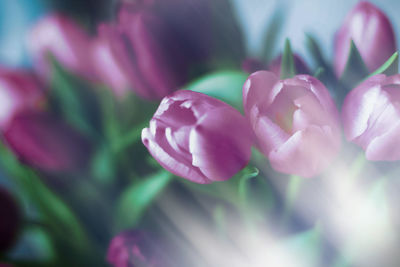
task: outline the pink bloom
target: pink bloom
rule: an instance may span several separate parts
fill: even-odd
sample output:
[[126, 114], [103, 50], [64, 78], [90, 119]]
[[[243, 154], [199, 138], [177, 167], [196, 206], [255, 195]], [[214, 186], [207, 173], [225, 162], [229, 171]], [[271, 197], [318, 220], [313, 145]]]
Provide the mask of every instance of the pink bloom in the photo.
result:
[[92, 42], [92, 55], [93, 69], [98, 79], [103, 83], [111, 88], [118, 97], [123, 97], [127, 91], [131, 89], [129, 73], [124, 67], [123, 63], [125, 54], [117, 53], [125, 49], [122, 36], [120, 35], [115, 27], [110, 25], [103, 24], [98, 27], [98, 37]]
[[245, 118], [235, 109], [223, 102], [203, 94], [190, 91], [181, 90], [163, 99], [158, 109], [150, 122], [150, 127], [143, 130], [142, 135], [142, 141], [156, 160], [167, 170], [177, 175], [197, 183], [208, 183], [226, 180], [230, 178], [247, 165], [251, 155], [251, 130]]
[[291, 79], [279, 80], [272, 72], [260, 71], [251, 75], [244, 85], [243, 96], [245, 112], [251, 123], [260, 149], [269, 159], [273, 168], [278, 171], [285, 173], [299, 175], [305, 177], [312, 177], [322, 172], [337, 154], [340, 148], [341, 136], [339, 125], [339, 116], [336, 107], [325, 86], [318, 80], [308, 75], [298, 75]]
[[0, 69], [0, 129], [4, 129], [16, 113], [27, 108], [38, 108], [39, 104], [44, 100], [44, 94], [36, 78], [32, 73], [22, 70], [14, 70]]
[[387, 76], [382, 74], [371, 77], [362, 83], [350, 92], [345, 99], [342, 109], [342, 117], [345, 134], [348, 140], [362, 147], [365, 151], [367, 159], [377, 161], [394, 161], [400, 159], [400, 143], [398, 137], [400, 133], [400, 111], [399, 107], [400, 95], [400, 75]]
[[166, 266], [162, 261], [159, 254], [159, 243], [144, 232], [136, 230], [123, 232], [116, 236], [112, 239], [108, 249], [107, 256], [107, 261], [114, 267], [146, 266], [149, 267], [159, 267]]
[[77, 24], [72, 20], [67, 17], [60, 14], [51, 14], [38, 22], [31, 31], [28, 41], [28, 47], [32, 55], [36, 67], [43, 78], [50, 79], [51, 69], [49, 55], [53, 55], [61, 64], [71, 71], [72, 71], [87, 78], [93, 78], [90, 56], [90, 49], [91, 41], [89, 35]]
[[17, 114], [9, 124], [7, 128], [2, 132], [6, 143], [14, 153], [18, 156], [21, 161], [46, 171], [74, 171], [85, 167], [90, 155], [90, 146], [87, 140], [70, 127], [57, 118], [53, 117], [48, 113], [27, 110]]
[[335, 54], [334, 65], [336, 74], [339, 78], [341, 76], [345, 68], [349, 54], [350, 46], [350, 40], [353, 40], [363, 59], [369, 71], [371, 72], [375, 70], [383, 64], [397, 50], [394, 32], [391, 24], [389, 20], [383, 12], [371, 3], [364, 1], [360, 1], [347, 16], [344, 23], [335, 36], [335, 47], [334, 45]]

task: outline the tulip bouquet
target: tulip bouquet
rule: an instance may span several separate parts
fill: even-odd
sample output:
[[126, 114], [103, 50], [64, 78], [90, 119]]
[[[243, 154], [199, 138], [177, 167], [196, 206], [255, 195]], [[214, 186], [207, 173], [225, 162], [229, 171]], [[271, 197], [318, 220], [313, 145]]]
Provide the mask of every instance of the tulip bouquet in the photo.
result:
[[[292, 52], [290, 41], [286, 40], [280, 55], [266, 63], [262, 58], [246, 58], [242, 34], [228, 0], [151, 0], [121, 1], [115, 3], [113, 17], [92, 27], [61, 13], [48, 14], [32, 27], [27, 42], [33, 62], [33, 69], [0, 68], [0, 164], [7, 183], [0, 188], [0, 266], [149, 266], [153, 267], [318, 266], [399, 266], [400, 262], [396, 252], [400, 247], [398, 201], [400, 146], [400, 75], [398, 71], [398, 55], [394, 32], [390, 21], [379, 8], [368, 2], [359, 2], [350, 12], [334, 38], [334, 61], [327, 60], [314, 37], [307, 34], [307, 47], [314, 66], [308, 66], [298, 54]], [[265, 46], [271, 47], [277, 35], [275, 26], [281, 22], [278, 15], [272, 19]]]

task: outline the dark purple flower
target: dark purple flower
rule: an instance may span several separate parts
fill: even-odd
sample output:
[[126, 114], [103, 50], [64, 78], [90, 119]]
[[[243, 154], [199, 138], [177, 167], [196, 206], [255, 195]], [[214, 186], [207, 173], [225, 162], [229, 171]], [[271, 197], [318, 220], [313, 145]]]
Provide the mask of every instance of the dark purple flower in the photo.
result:
[[181, 90], [163, 99], [158, 109], [150, 122], [150, 127], [142, 130], [142, 141], [156, 160], [167, 170], [177, 175], [197, 183], [208, 183], [226, 180], [230, 178], [247, 165], [251, 155], [252, 133], [245, 117], [232, 107], [223, 102], [203, 94], [191, 91]]
[[7, 144], [16, 155], [24, 162], [28, 164], [47, 171], [67, 171], [80, 169], [84, 167], [88, 161], [90, 154], [90, 146], [87, 140], [73, 129], [58, 119], [47, 113], [27, 110], [16, 115], [10, 123], [8, 127], [3, 131], [4, 138]]
[[21, 216], [19, 208], [15, 200], [11, 194], [7, 191], [4, 188], [0, 187], [0, 246], [0, 254], [11, 248], [15, 241], [20, 227], [21, 221]]

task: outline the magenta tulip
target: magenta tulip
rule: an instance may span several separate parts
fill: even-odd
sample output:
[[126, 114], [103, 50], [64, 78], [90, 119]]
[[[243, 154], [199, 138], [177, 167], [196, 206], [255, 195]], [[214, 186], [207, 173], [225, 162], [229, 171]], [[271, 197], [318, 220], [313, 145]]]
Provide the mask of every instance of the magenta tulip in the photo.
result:
[[93, 77], [90, 54], [91, 42], [89, 35], [77, 24], [71, 19], [60, 14], [51, 14], [38, 22], [31, 31], [28, 41], [28, 47], [32, 55], [35, 66], [43, 78], [50, 79], [51, 73], [51, 66], [49, 58], [50, 55], [54, 56], [62, 65], [71, 71], [84, 77], [92, 79]]
[[362, 83], [350, 92], [345, 99], [342, 109], [342, 119], [346, 138], [364, 149], [368, 160], [381, 161], [391, 161], [400, 160], [400, 143], [398, 137], [400, 133], [400, 117], [398, 104], [400, 100], [400, 75], [388, 76], [382, 74], [373, 76]]
[[269, 160], [274, 169], [284, 173], [298, 175], [304, 177], [312, 177], [322, 172], [338, 153], [341, 141], [341, 133], [339, 125], [339, 117], [337, 109], [325, 86], [315, 78], [307, 75], [298, 75], [293, 78], [280, 81], [274, 73], [265, 71], [259, 71], [251, 75], [245, 83], [243, 91], [243, 98], [246, 115], [249, 119], [257, 139], [259, 148]]
[[156, 160], [167, 170], [177, 175], [197, 183], [208, 183], [226, 180], [230, 178], [247, 165], [251, 155], [251, 130], [245, 118], [235, 109], [223, 102], [203, 94], [191, 91], [181, 90], [163, 99], [158, 109], [150, 122], [150, 127], [143, 130], [142, 135], [142, 141]]
[[[297, 74], [309, 74], [310, 72], [308, 68], [302, 58], [297, 54], [293, 54], [293, 58], [296, 71]], [[272, 72], [277, 76], [280, 77], [281, 73], [282, 59], [282, 55], [280, 55], [271, 61], [268, 67], [268, 70]]]
[[90, 155], [90, 147], [87, 140], [70, 127], [58, 119], [46, 113], [27, 110], [16, 115], [10, 123], [8, 127], [3, 131], [4, 138], [6, 143], [10, 148], [19, 158], [23, 162], [43, 170], [52, 172], [69, 171], [75, 171], [85, 167]]
[[160, 243], [148, 234], [144, 232], [136, 230], [132, 230], [121, 233], [112, 239], [107, 252], [107, 261], [114, 267], [146, 266], [147, 267], [161, 267], [166, 266], [162, 260], [159, 248]]
[[40, 104], [44, 101], [44, 94], [35, 76], [30, 72], [23, 70], [14, 70], [0, 69], [0, 130], [5, 129], [10, 121], [17, 112], [29, 108], [38, 108]]
[[335, 36], [335, 43], [334, 48], [335, 52], [334, 65], [336, 74], [339, 78], [344, 70], [349, 56], [350, 46], [350, 40], [353, 40], [363, 59], [369, 71], [371, 72], [375, 70], [383, 64], [397, 50], [394, 32], [391, 24], [389, 20], [383, 12], [371, 3], [364, 1], [360, 1], [347, 16], [344, 23]]
[[4, 188], [0, 187], [0, 219], [1, 217], [0, 224], [0, 255], [10, 249], [16, 240], [17, 235], [20, 227], [21, 221], [21, 216], [19, 208], [13, 196], [7, 191]]

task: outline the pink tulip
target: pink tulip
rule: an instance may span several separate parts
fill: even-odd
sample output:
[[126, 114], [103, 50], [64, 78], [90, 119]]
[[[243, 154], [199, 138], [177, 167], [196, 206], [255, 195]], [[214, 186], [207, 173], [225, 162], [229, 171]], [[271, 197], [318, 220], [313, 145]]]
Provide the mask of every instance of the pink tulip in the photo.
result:
[[163, 99], [158, 109], [150, 122], [150, 127], [143, 130], [142, 135], [142, 141], [156, 160], [167, 170], [177, 175], [197, 183], [208, 183], [226, 180], [230, 178], [247, 165], [251, 155], [251, 130], [245, 118], [235, 109], [223, 102], [203, 94], [191, 91], [181, 90]]
[[117, 96], [121, 98], [129, 91], [131, 87], [129, 73], [122, 63], [125, 59], [119, 56], [125, 57], [119, 53], [125, 48], [123, 44], [123, 39], [114, 26], [103, 24], [98, 27], [98, 37], [93, 41], [92, 48], [92, 54], [93, 70], [100, 81], [111, 88]]
[[335, 54], [334, 65], [336, 74], [339, 78], [344, 70], [349, 56], [350, 46], [350, 40], [353, 40], [363, 59], [369, 71], [371, 72], [375, 70], [383, 64], [397, 50], [394, 32], [391, 24], [389, 20], [383, 12], [371, 3], [364, 1], [360, 1], [347, 16], [344, 23], [335, 36], [335, 41], [334, 50]]
[[60, 14], [52, 14], [40, 20], [33, 28], [29, 36], [28, 43], [28, 47], [32, 55], [35, 66], [43, 78], [47, 79], [51, 79], [51, 66], [49, 58], [50, 55], [54, 56], [61, 64], [71, 71], [72, 71], [87, 78], [93, 78], [90, 54], [90, 49], [91, 41], [89, 35], [77, 24], [69, 18]]
[[110, 243], [107, 254], [107, 261], [114, 267], [146, 266], [149, 267], [160, 267], [167, 266], [162, 260], [159, 246], [160, 246], [159, 242], [145, 232], [137, 230], [129, 230], [121, 233], [113, 238]]
[[273, 72], [259, 71], [251, 75], [245, 83], [243, 91], [243, 98], [246, 115], [249, 119], [257, 139], [260, 150], [268, 157], [273, 168], [278, 171], [289, 174], [293, 174], [305, 177], [312, 177], [322, 172], [334, 158], [340, 149], [341, 135], [339, 124], [339, 117], [337, 109], [325, 86], [315, 78], [308, 75], [298, 75], [293, 78], [280, 81]]
[[399, 112], [400, 90], [400, 75], [387, 76], [382, 74], [374, 76], [366, 80], [350, 92], [345, 99], [342, 109], [342, 117], [345, 134], [348, 140], [358, 145], [364, 149], [368, 160], [379, 161], [391, 161], [400, 160], [400, 144], [399, 140], [400, 128], [400, 116]]
[[14, 70], [0, 69], [0, 130], [5, 128], [16, 113], [27, 108], [39, 108], [40, 103], [44, 101], [44, 95], [36, 78], [32, 73], [24, 70]]
[[6, 143], [14, 153], [18, 156], [21, 161], [25, 163], [46, 171], [74, 171], [85, 167], [90, 155], [90, 146], [87, 140], [70, 127], [57, 118], [53, 117], [48, 113], [27, 110], [17, 114], [12, 120], [3, 132], [4, 139]]

